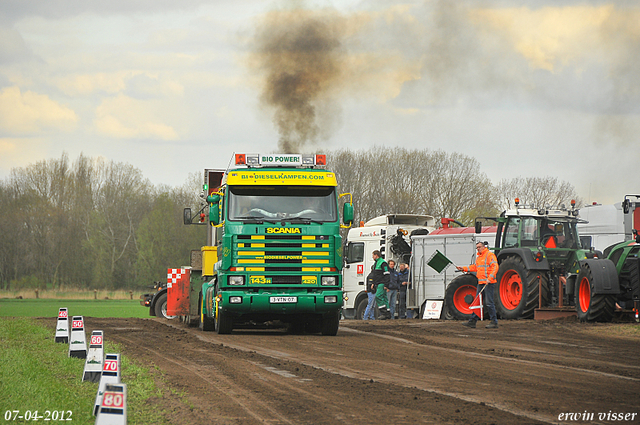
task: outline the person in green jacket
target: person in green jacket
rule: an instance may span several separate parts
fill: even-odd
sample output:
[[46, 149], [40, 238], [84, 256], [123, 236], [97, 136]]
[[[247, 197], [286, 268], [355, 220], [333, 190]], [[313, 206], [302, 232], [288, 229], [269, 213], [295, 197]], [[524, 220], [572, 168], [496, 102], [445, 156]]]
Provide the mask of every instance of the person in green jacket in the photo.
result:
[[390, 270], [388, 265], [382, 257], [381, 251], [376, 250], [372, 253], [374, 262], [373, 269], [373, 283], [377, 286], [376, 295], [376, 301], [379, 311], [379, 319], [383, 320], [392, 318], [388, 309], [388, 298], [387, 293], [390, 281]]

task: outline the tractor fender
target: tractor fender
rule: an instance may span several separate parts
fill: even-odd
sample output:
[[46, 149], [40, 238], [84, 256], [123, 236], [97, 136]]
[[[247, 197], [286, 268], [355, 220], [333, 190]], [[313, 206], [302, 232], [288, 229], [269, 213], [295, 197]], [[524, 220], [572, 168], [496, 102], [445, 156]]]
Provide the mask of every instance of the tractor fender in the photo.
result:
[[156, 291], [156, 292], [152, 297], [151, 301], [149, 305], [149, 308], [153, 311], [155, 308], [156, 303], [162, 294], [166, 294], [167, 293], [167, 289], [165, 286], [165, 288], [159, 291]]
[[508, 248], [500, 251], [497, 256], [497, 260], [499, 264], [508, 257], [516, 256], [520, 257], [523, 261], [527, 270], [542, 270], [546, 271], [550, 269], [548, 261], [545, 257], [539, 262], [535, 262], [533, 251], [527, 248]]
[[593, 295], [602, 294], [619, 294], [620, 290], [618, 277], [615, 265], [610, 259], [586, 259], [580, 261], [580, 267], [589, 267], [593, 277]]

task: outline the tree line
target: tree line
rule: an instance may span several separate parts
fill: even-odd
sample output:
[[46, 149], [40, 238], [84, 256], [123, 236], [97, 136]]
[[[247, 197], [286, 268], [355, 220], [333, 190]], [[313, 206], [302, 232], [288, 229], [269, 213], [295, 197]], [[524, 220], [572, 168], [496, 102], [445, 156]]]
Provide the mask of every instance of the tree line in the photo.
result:
[[481, 168], [480, 163], [474, 158], [464, 154], [439, 151], [398, 148], [388, 149], [373, 147], [363, 151], [340, 150], [328, 154], [329, 168], [336, 172], [340, 192], [349, 192], [354, 195], [355, 223], [389, 213], [424, 214], [433, 216], [438, 220], [443, 217], [452, 218], [468, 226], [472, 226], [476, 217], [490, 217], [499, 215], [501, 211], [514, 207], [514, 198], [519, 197], [521, 205], [540, 207], [570, 205], [571, 199], [576, 200], [576, 205], [583, 205], [572, 184], [550, 176], [504, 179], [494, 185]]
[[190, 176], [190, 182], [180, 187], [154, 186], [132, 165], [82, 155], [72, 163], [65, 153], [61, 158], [41, 161], [26, 167], [12, 169], [9, 177], [0, 183], [0, 289], [81, 287], [86, 288], [129, 288], [149, 284], [164, 277], [167, 267], [189, 265], [189, 251], [206, 244], [206, 234], [201, 226], [183, 226], [182, 221], [182, 208], [192, 206], [198, 210], [200, 180], [196, 175]]
[[[60, 158], [41, 161], [22, 168], [14, 168], [8, 177], [0, 182], [0, 289], [77, 287], [114, 289], [147, 286], [156, 280], [164, 280], [167, 268], [189, 265], [190, 251], [206, 244], [206, 226], [184, 226], [182, 208], [189, 207], [195, 212], [201, 208], [202, 172], [198, 170], [190, 175], [180, 187], [155, 186], [136, 168], [129, 164], [81, 155], [72, 163], [64, 153]], [[575, 199], [581, 204], [572, 185], [552, 177], [528, 178], [519, 177], [493, 185], [476, 159], [463, 154], [429, 150], [383, 149], [375, 147], [368, 150], [353, 151], [346, 149], [327, 153], [329, 168], [336, 173], [340, 192], [352, 192], [355, 211], [355, 224], [388, 213], [425, 214], [452, 218], [471, 226], [475, 217], [497, 215], [502, 210], [513, 206], [513, 199], [518, 195], [523, 204], [556, 205]]]

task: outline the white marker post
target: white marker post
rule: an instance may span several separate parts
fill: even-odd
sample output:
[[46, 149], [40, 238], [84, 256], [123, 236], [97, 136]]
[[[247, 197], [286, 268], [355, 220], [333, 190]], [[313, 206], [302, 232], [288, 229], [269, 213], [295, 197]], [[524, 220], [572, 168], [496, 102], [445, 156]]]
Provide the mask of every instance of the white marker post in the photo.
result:
[[87, 352], [86, 340], [84, 328], [84, 323], [83, 316], [73, 316], [72, 321], [71, 333], [69, 339], [69, 357], [86, 358]]
[[56, 328], [55, 338], [55, 342], [58, 343], [60, 342], [67, 343], [69, 342], [69, 333], [68, 312], [67, 308], [60, 308], [59, 310]]
[[104, 359], [103, 342], [103, 331], [99, 330], [94, 330], [91, 335], [89, 348], [86, 359], [82, 381], [99, 382], [102, 372]]
[[96, 419], [95, 425], [126, 425], [127, 421], [126, 406], [126, 384], [107, 384]]
[[112, 385], [120, 383], [120, 355], [118, 354], [106, 353], [105, 359], [100, 380], [93, 411], [94, 416], [97, 415], [102, 399], [107, 383]]

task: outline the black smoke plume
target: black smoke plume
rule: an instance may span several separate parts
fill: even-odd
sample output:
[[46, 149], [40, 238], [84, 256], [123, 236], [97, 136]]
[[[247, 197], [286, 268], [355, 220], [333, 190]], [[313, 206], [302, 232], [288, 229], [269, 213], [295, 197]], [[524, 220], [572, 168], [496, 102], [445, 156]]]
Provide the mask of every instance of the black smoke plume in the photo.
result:
[[339, 115], [339, 107], [332, 97], [332, 93], [340, 82], [343, 53], [342, 32], [340, 26], [340, 18], [336, 13], [327, 11], [311, 11], [297, 9], [268, 13], [260, 23], [256, 32], [254, 43], [254, 53], [263, 81], [261, 103], [272, 111], [274, 123], [280, 135], [279, 148], [283, 153], [291, 153], [302, 152], [307, 145], [312, 145], [327, 138]]

